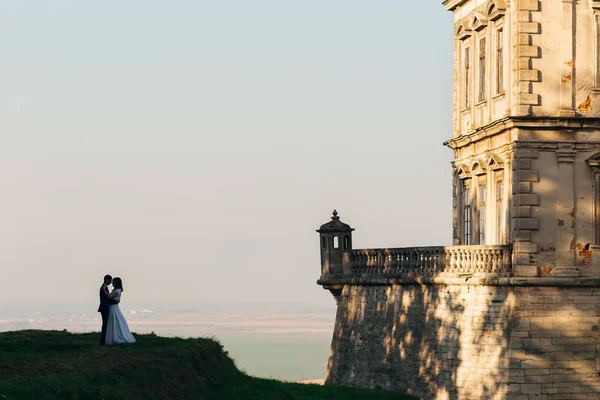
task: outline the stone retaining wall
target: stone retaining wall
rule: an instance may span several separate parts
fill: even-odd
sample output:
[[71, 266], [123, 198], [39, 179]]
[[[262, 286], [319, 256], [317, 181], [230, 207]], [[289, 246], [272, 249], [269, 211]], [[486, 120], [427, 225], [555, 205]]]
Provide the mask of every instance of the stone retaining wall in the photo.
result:
[[338, 309], [327, 375], [326, 384], [334, 384], [408, 391], [425, 398], [446, 399], [510, 399], [529, 400], [600, 399], [599, 355], [600, 289], [595, 281], [584, 283], [574, 280], [572, 286], [529, 286], [521, 279], [505, 285], [494, 286], [461, 284], [344, 285], [338, 298]]

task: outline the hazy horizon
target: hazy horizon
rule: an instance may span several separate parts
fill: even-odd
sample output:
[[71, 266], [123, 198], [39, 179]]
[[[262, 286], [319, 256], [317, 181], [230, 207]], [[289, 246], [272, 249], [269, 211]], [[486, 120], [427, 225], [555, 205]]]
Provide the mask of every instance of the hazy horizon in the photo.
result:
[[355, 227], [354, 244], [356, 248], [451, 244], [451, 151], [441, 144], [451, 137], [452, 83], [452, 16], [437, 2], [343, 1], [289, 3], [272, 0], [215, 2], [210, 1], [93, 3], [71, 0], [58, 3], [11, 2], [2, 6], [0, 43], [5, 61], [0, 66], [0, 119], [3, 131], [1, 143], [0, 254], [4, 282], [0, 301], [16, 309], [27, 304], [70, 304], [95, 310], [101, 277], [107, 273], [124, 278], [123, 306], [155, 304], [262, 304], [266, 308], [279, 302], [334, 309], [332, 296], [316, 284], [320, 272], [318, 230], [336, 207], [343, 221]]

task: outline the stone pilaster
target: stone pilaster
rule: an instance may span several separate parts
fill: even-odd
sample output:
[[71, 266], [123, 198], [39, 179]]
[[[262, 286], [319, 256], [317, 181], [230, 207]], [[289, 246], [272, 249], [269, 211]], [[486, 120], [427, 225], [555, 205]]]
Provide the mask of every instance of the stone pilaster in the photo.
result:
[[575, 116], [574, 105], [573, 106], [574, 96], [573, 84], [574, 72], [574, 39], [573, 12], [574, 4], [573, 0], [561, 0], [561, 16], [560, 49], [560, 63], [559, 67], [561, 72], [560, 101], [560, 105], [559, 116], [566, 117], [571, 117]]
[[558, 165], [557, 200], [557, 218], [556, 259], [556, 266], [552, 271], [552, 275], [564, 277], [578, 277], [580, 274], [576, 267], [576, 258], [575, 245], [576, 241], [575, 232], [575, 196], [574, 183], [575, 179], [574, 172], [574, 164], [576, 152], [573, 144], [560, 145], [556, 152]]
[[513, 258], [514, 272], [516, 276], [538, 276], [538, 268], [535, 264], [535, 256], [538, 252], [538, 244], [532, 241], [532, 232], [539, 230], [539, 220], [537, 216], [537, 209], [540, 200], [534, 190], [534, 184], [539, 181], [539, 173], [532, 165], [532, 160], [538, 159], [538, 151], [529, 149], [517, 148], [512, 166], [513, 172], [513, 184], [512, 191], [513, 195], [512, 226], [512, 238], [514, 243]]
[[527, 116], [532, 114], [532, 106], [536, 106], [540, 104], [540, 96], [533, 89], [533, 83], [541, 81], [541, 75], [539, 70], [533, 68], [532, 60], [541, 57], [541, 51], [540, 47], [534, 44], [534, 38], [541, 33], [541, 28], [539, 23], [533, 21], [532, 14], [540, 11], [540, 6], [538, 0], [517, 0], [516, 20], [517, 24], [516, 35], [516, 40], [513, 41], [513, 48], [515, 56], [513, 60], [515, 65], [513, 69], [516, 73], [515, 86], [516, 84], [516, 101], [513, 107], [513, 115], [518, 116]]
[[460, 41], [456, 40], [454, 42], [454, 54], [453, 61], [454, 65], [453, 78], [453, 135], [460, 135], [461, 129], [460, 122], [461, 124], [460, 113], [460, 82], [461, 60], [461, 50]]

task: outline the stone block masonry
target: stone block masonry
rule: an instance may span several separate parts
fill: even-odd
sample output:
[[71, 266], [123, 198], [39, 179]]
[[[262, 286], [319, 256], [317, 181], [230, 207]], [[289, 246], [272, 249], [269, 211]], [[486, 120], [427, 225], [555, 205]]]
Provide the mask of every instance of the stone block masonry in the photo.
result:
[[553, 286], [544, 286], [544, 278], [509, 278], [501, 285], [476, 285], [464, 283], [436, 284], [344, 285], [338, 300], [338, 308], [326, 381], [330, 384], [401, 390], [426, 398], [443, 399], [600, 399], [599, 357], [600, 289], [596, 280], [557, 279], [547, 278]]

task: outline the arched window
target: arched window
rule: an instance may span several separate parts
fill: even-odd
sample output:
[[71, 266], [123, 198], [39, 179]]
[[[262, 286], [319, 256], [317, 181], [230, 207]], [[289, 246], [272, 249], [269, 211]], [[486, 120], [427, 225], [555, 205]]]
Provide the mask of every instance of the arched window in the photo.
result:
[[323, 236], [322, 239], [322, 249], [325, 250], [327, 249], [327, 242], [326, 237]]
[[350, 243], [349, 236], [345, 236], [344, 238], [343, 247], [344, 250], [348, 250], [350, 246], [349, 241]]
[[339, 247], [339, 240], [338, 236], [334, 236], [333, 239], [333, 247], [334, 249], [338, 249]]

